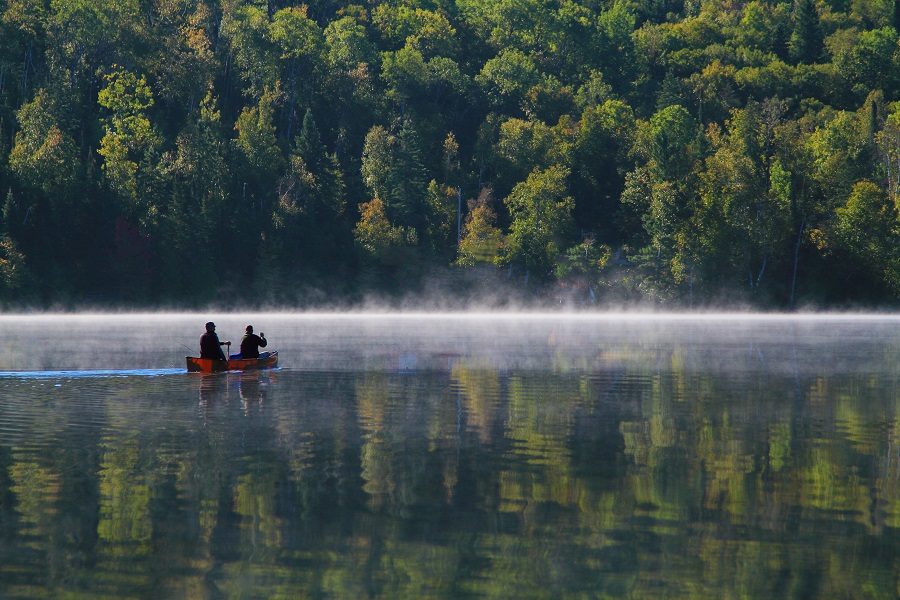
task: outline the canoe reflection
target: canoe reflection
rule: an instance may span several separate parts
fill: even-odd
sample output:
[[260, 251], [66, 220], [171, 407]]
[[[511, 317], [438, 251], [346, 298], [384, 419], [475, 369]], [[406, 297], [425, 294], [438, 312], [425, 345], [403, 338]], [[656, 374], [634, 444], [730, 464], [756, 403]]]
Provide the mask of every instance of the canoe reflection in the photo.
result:
[[263, 375], [258, 371], [243, 371], [238, 376], [239, 394], [241, 401], [242, 408], [246, 415], [254, 407], [261, 409], [266, 398], [267, 390], [267, 386], [262, 381]]
[[226, 377], [221, 373], [201, 374], [199, 393], [199, 403], [201, 407], [209, 407], [218, 400], [225, 396], [227, 383]]

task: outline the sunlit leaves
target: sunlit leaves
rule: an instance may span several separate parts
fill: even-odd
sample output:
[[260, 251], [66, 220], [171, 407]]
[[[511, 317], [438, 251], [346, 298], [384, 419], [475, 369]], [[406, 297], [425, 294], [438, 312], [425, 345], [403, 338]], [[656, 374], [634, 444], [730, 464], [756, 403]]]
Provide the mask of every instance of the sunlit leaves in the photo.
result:
[[459, 245], [457, 263], [463, 266], [473, 266], [480, 263], [495, 264], [498, 260], [504, 248], [505, 241], [502, 233], [496, 226], [496, 215], [489, 203], [489, 197], [485, 197], [471, 206], [467, 216], [464, 231]]
[[226, 184], [228, 176], [225, 160], [225, 145], [222, 138], [221, 114], [216, 105], [216, 98], [209, 92], [201, 103], [196, 122], [188, 126], [177, 138], [177, 152], [174, 168], [188, 186], [194, 199], [199, 199], [202, 210], [209, 213], [218, 213], [222, 211], [226, 193]]
[[44, 24], [47, 16], [46, 3], [44, 0], [9, 0], [2, 14], [2, 22], [12, 25], [17, 29], [31, 36], [35, 36], [44, 28]]
[[145, 114], [146, 110], [152, 107], [154, 103], [153, 96], [145, 77], [141, 77], [121, 68], [106, 76], [106, 86], [98, 93], [98, 104], [111, 112], [108, 128], [138, 144], [146, 140], [150, 129], [150, 123]]
[[372, 11], [372, 22], [393, 47], [405, 46], [416, 50], [427, 57], [442, 56], [453, 56], [457, 50], [456, 30], [445, 15], [441, 12], [406, 6], [393, 6], [389, 3], [381, 3]]
[[204, 3], [198, 3], [194, 12], [188, 12], [191, 6], [180, 3], [164, 3], [156, 7], [160, 13], [153, 22], [157, 41], [156, 56], [147, 61], [149, 73], [161, 98], [167, 101], [197, 103], [212, 83], [217, 67], [211, 35], [213, 15], [211, 9]]
[[824, 194], [832, 205], [840, 204], [847, 198], [854, 183], [865, 176], [863, 154], [866, 150], [867, 141], [861, 128], [860, 116], [844, 111], [833, 115], [826, 124], [818, 129], [811, 135], [807, 144], [813, 158], [813, 176], [820, 182]]
[[18, 249], [14, 241], [6, 235], [1, 235], [0, 240], [0, 297], [12, 298], [12, 294], [18, 293], [27, 282], [29, 276], [26, 263], [26, 257]]
[[874, 89], [883, 89], [890, 92], [896, 89], [899, 82], [896, 73], [898, 63], [898, 35], [892, 26], [860, 33], [853, 46], [845, 51], [838, 52], [834, 58], [835, 66], [847, 80], [863, 94]]
[[534, 170], [526, 180], [516, 185], [504, 201], [512, 217], [506, 259], [519, 265], [539, 278], [548, 277], [565, 239], [570, 233], [573, 201], [568, 194], [566, 183], [568, 172], [564, 167], [556, 165], [543, 170]]
[[154, 200], [141, 186], [139, 175], [149, 175], [155, 166], [150, 163], [161, 141], [146, 112], [154, 105], [153, 96], [146, 79], [120, 68], [106, 76], [106, 84], [98, 96], [98, 104], [108, 111], [105, 121], [105, 134], [102, 138], [98, 152], [103, 158], [103, 171], [110, 185], [125, 201], [130, 211], [136, 211], [135, 216], [145, 224], [155, 221], [159, 209]]
[[[766, 249], [768, 273], [783, 283], [795, 275], [785, 267], [803, 257], [823, 273], [859, 254], [834, 252], [837, 215], [859, 181], [871, 181], [897, 200], [896, 123], [889, 118], [899, 89], [896, 3], [865, 0], [724, 3], [720, 2], [529, 0], [347, 3], [177, 0], [10, 0], [3, 4], [0, 41], [0, 155], [0, 194], [14, 187], [19, 224], [7, 234], [32, 263], [52, 227], [46, 217], [56, 211], [62, 221], [102, 209], [105, 231], [119, 218], [149, 226], [167, 220], [172, 227], [153, 230], [153, 242], [170, 249], [186, 243], [188, 231], [214, 231], [267, 245], [280, 234], [312, 240], [299, 223], [322, 236], [316, 243], [282, 245], [291, 255], [341, 239], [322, 260], [347, 267], [348, 283], [359, 270], [351, 244], [356, 205], [377, 197], [391, 226], [413, 229], [429, 262], [450, 262], [460, 200], [488, 187], [502, 198], [536, 171], [568, 168], [562, 197], [572, 198], [574, 231], [608, 245], [622, 258], [609, 271], [654, 263], [660, 290], [676, 271], [722, 281], [742, 258]], [[777, 143], [742, 147], [731, 131], [738, 114], [771, 101], [785, 107]], [[311, 153], [295, 144], [305, 113], [316, 113], [322, 150]], [[264, 269], [247, 260], [222, 260], [220, 277], [233, 268], [251, 276]], [[501, 207], [493, 226], [503, 237], [512, 232], [515, 219]], [[456, 146], [450, 169], [441, 144], [452, 130]], [[222, 115], [209, 118], [204, 95]], [[82, 264], [112, 261], [98, 252]], [[793, 243], [783, 236], [788, 213]]]
[[69, 135], [60, 128], [53, 102], [45, 90], [39, 90], [34, 99], [29, 103], [22, 106], [17, 115], [20, 126], [15, 138], [15, 143], [9, 155], [9, 167], [26, 185], [38, 188], [47, 193], [64, 193], [67, 188], [73, 185], [79, 160], [74, 142]]
[[900, 254], [897, 249], [900, 238], [900, 223], [895, 203], [891, 201], [880, 187], [869, 181], [860, 181], [855, 184], [846, 203], [836, 209], [835, 233], [838, 243], [858, 259], [858, 264], [875, 275], [876, 280], [884, 280], [897, 289], [900, 284]]
[[423, 222], [427, 179], [427, 175], [421, 160], [418, 137], [411, 123], [407, 119], [395, 134], [380, 126], [373, 127], [366, 136], [362, 159], [362, 174], [366, 185], [373, 196], [381, 201], [390, 220], [404, 226], [410, 226], [421, 229]]
[[282, 9], [274, 14], [271, 26], [271, 37], [281, 50], [283, 58], [293, 59], [305, 57], [315, 57], [321, 51], [324, 41], [322, 33], [317, 24], [307, 16], [306, 6]]
[[378, 197], [360, 206], [360, 219], [354, 231], [355, 238], [360, 247], [367, 253], [374, 258], [382, 260], [389, 260], [394, 250], [410, 245], [415, 245], [418, 239], [413, 229], [392, 225], [385, 212], [384, 204]]
[[365, 28], [353, 18], [348, 16], [332, 21], [325, 27], [324, 34], [327, 46], [327, 61], [332, 68], [350, 71], [354, 69], [361, 63], [372, 63], [374, 56], [374, 49], [367, 35]]
[[265, 89], [274, 88], [278, 75], [277, 58], [268, 16], [265, 10], [251, 5], [246, 5], [238, 8], [223, 18], [222, 33], [229, 40], [234, 58], [242, 77], [247, 83], [247, 92], [256, 97], [261, 96]]
[[68, 79], [65, 83], [72, 86], [82, 74], [96, 67], [101, 57], [134, 28], [139, 12], [137, 0], [51, 0], [48, 24], [51, 40], [51, 60], [57, 67], [67, 71]]
[[494, 155], [497, 162], [498, 180], [511, 186], [527, 177], [535, 169], [544, 169], [559, 164], [564, 165], [568, 164], [571, 147], [571, 133], [562, 126], [550, 127], [542, 122], [535, 120], [509, 119], [501, 124], [499, 138], [494, 150]]
[[650, 165], [658, 174], [662, 178], [669, 181], [679, 181], [690, 172], [699, 153], [699, 133], [698, 125], [684, 107], [679, 105], [670, 105], [654, 114], [648, 125], [642, 128], [636, 148], [649, 160]]
[[241, 113], [234, 127], [237, 134], [235, 145], [245, 158], [250, 169], [259, 175], [276, 172], [282, 161], [281, 152], [277, 144], [274, 120], [274, 108], [279, 95], [278, 90], [266, 90], [261, 96], [257, 105], [245, 108]]
[[518, 50], [512, 49], [505, 49], [496, 56], [486, 62], [476, 80], [483, 87], [491, 103], [496, 106], [514, 110], [521, 107], [528, 92], [542, 81], [542, 77], [533, 60]]

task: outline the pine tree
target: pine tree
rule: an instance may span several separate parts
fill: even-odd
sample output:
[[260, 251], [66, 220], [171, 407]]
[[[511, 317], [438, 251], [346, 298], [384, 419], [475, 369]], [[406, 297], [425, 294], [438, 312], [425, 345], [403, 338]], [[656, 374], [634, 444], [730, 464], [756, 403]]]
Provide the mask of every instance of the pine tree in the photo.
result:
[[397, 137], [398, 141], [396, 160], [393, 176], [392, 194], [395, 199], [399, 224], [414, 227], [419, 230], [424, 226], [424, 213], [427, 183], [427, 173], [423, 163], [418, 135], [409, 119], [404, 119]]
[[320, 171], [323, 165], [326, 153], [322, 140], [311, 110], [307, 109], [304, 116], [300, 133], [295, 141], [296, 150], [299, 155], [304, 161], [309, 169], [316, 173]]
[[0, 213], [0, 236], [9, 233], [9, 225], [13, 212], [15, 204], [12, 188], [8, 190], [4, 204]]
[[814, 0], [795, 0], [792, 19], [793, 29], [789, 42], [789, 50], [791, 58], [798, 63], [814, 63], [820, 59], [823, 51], [823, 36], [819, 17]]

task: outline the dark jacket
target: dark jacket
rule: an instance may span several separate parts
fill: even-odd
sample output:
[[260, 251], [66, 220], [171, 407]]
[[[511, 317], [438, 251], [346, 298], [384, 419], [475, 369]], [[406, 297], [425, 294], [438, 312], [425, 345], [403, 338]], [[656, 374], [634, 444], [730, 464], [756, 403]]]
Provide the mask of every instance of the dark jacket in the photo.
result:
[[267, 347], [267, 341], [255, 334], [246, 334], [242, 339], [240, 347], [242, 358], [259, 358], [259, 347]]
[[221, 344], [216, 333], [214, 332], [206, 332], [200, 337], [201, 358], [206, 358], [222, 360], [227, 360], [221, 348]]

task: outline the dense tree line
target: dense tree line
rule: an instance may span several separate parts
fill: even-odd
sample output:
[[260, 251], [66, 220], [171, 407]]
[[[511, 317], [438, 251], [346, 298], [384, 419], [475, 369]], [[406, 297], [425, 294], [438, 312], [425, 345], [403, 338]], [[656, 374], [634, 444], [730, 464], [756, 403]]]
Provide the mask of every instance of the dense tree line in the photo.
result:
[[783, 308], [804, 304], [894, 304], [900, 292], [897, 197], [900, 178], [900, 3], [887, 0], [796, 0], [789, 2], [702, 0], [362, 0], [359, 4], [319, 0], [0, 0], [0, 297], [8, 306], [95, 303], [189, 305], [225, 297], [245, 302], [352, 300], [366, 293], [415, 291], [442, 272], [460, 289], [472, 281], [499, 283], [531, 295], [577, 302], [677, 302], [695, 305], [726, 300]]

